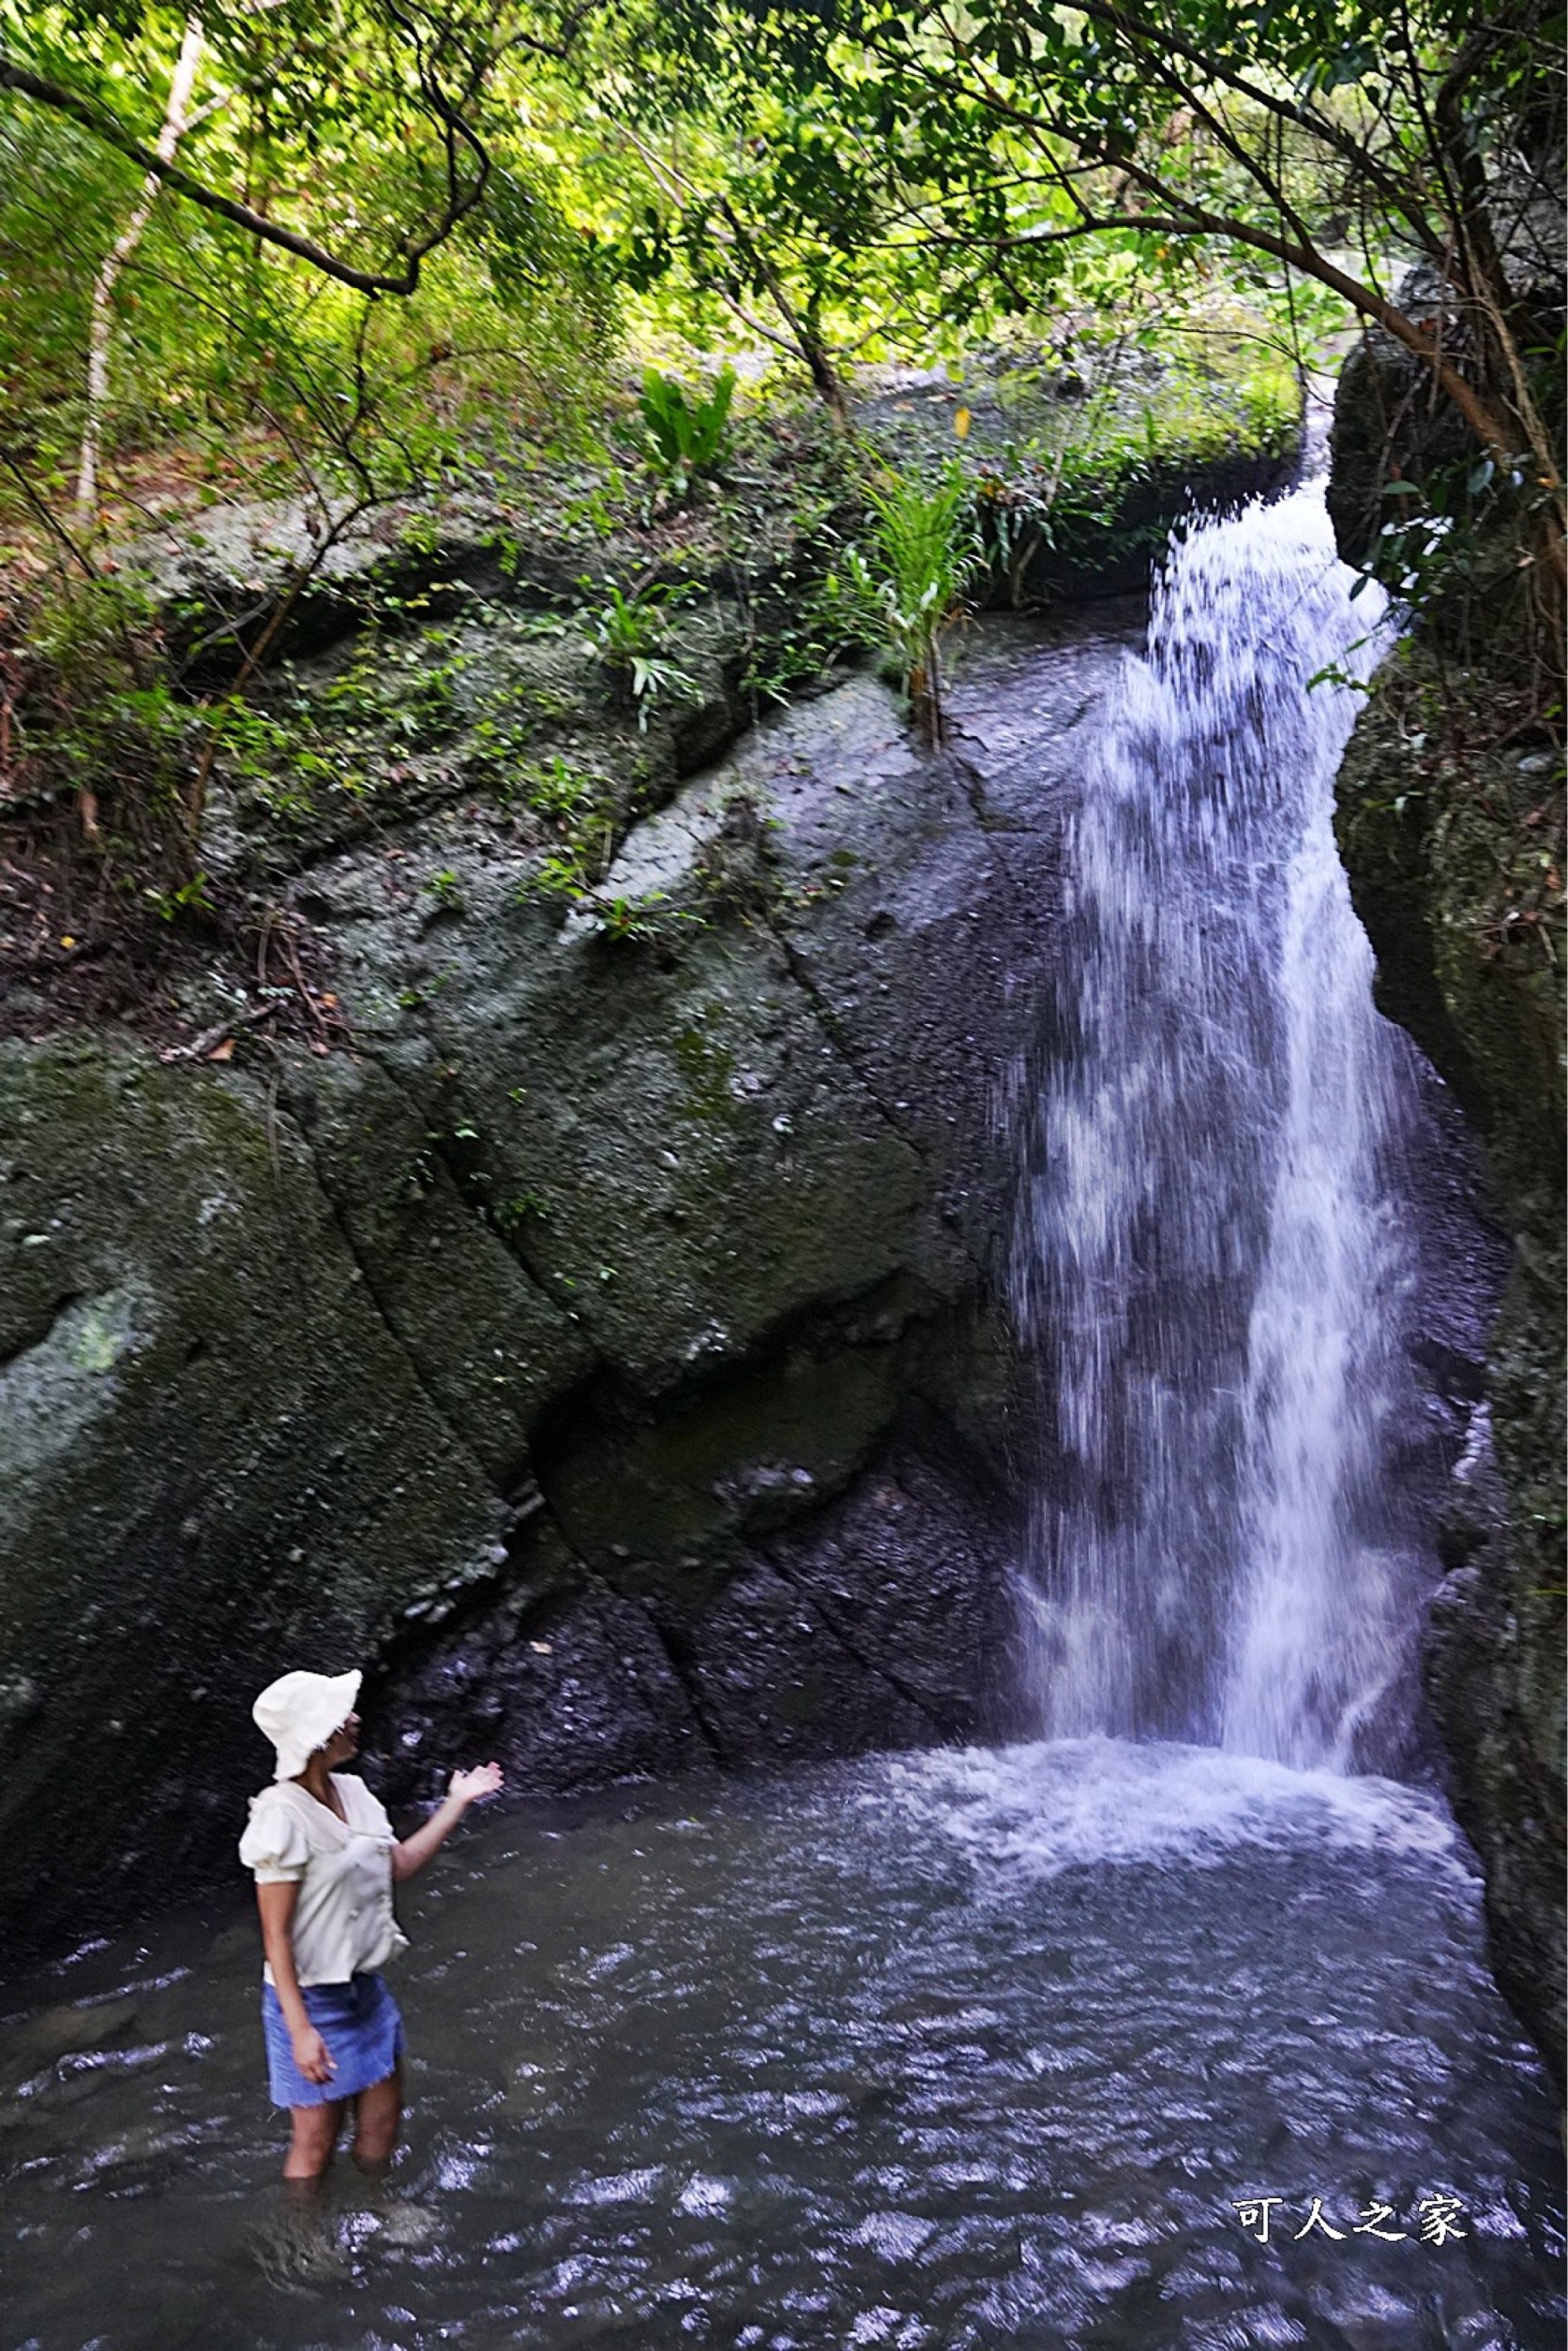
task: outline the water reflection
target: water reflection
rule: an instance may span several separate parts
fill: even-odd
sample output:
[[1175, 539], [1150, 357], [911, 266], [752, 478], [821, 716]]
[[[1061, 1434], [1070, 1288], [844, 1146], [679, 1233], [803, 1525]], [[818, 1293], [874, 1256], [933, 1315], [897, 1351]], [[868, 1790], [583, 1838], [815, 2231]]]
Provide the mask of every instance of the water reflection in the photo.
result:
[[[1475, 1886], [1432, 1800], [1389, 1783], [1338, 1780], [1200, 1752], [1092, 1742], [839, 1766], [780, 1779], [584, 1801], [475, 1823], [452, 1866], [406, 1907], [416, 1946], [399, 1972], [412, 2039], [410, 2154], [379, 2204], [340, 2163], [331, 2208], [314, 2236], [289, 2229], [274, 2203], [279, 2137], [263, 2092], [253, 1930], [241, 1909], [173, 1917], [149, 1939], [103, 1945], [9, 1993], [0, 2083], [8, 2343], [46, 2351], [475, 2345], [1048, 2346], [1103, 2351], [1221, 2351], [1265, 2343], [1378, 2351], [1559, 2343], [1557, 2143], [1547, 2087], [1481, 1968]], [[1456, 2198], [1468, 2235], [1435, 2247], [1415, 2235], [1419, 2203]], [[1244, 2233], [1234, 2199], [1282, 2196], [1268, 2246]], [[1374, 2199], [1402, 2215], [1403, 2243], [1351, 2233]], [[1316, 2193], [1343, 2238], [1296, 2234]]]

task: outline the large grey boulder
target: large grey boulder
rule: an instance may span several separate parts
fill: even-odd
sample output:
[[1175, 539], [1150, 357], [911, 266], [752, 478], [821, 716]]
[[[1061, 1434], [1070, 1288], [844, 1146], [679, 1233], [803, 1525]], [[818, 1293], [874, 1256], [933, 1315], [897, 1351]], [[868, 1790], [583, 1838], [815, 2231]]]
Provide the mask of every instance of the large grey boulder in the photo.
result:
[[[635, 1773], [957, 1736], [1008, 1720], [1006, 1580], [1031, 1398], [1004, 1307], [1009, 1171], [991, 1124], [997, 1080], [1024, 1046], [1055, 882], [1057, 806], [1137, 611], [1108, 610], [1094, 630], [997, 625], [977, 650], [972, 735], [936, 758], [912, 751], [893, 696], [863, 676], [762, 727], [629, 833], [603, 891], [649, 908], [652, 936], [617, 937], [519, 888], [526, 866], [493, 821], [449, 807], [313, 849], [304, 875], [353, 1043], [328, 1057], [244, 1041], [218, 1066], [102, 1037], [12, 1041], [0, 1051], [6, 1268], [0, 1336], [0, 1727], [10, 1929], [37, 1940], [97, 1925], [227, 1860], [267, 1753], [247, 1719], [253, 1691], [288, 1665], [368, 1665], [375, 1765], [392, 1796], [428, 1794], [455, 1759], [496, 1753], [521, 1787], [562, 1789]], [[988, 675], [1026, 684], [1009, 731], [984, 741]]]

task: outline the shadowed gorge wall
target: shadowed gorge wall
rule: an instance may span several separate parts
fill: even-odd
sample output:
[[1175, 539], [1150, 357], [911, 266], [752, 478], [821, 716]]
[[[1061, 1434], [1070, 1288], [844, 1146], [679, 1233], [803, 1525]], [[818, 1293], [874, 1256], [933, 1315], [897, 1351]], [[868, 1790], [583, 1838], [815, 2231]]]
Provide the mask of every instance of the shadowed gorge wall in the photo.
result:
[[[1496, 646], [1496, 670], [1439, 656], [1418, 636], [1384, 666], [1352, 737], [1338, 778], [1336, 829], [1356, 907], [1374, 944], [1379, 1006], [1410, 1032], [1447, 1082], [1484, 1153], [1489, 1212], [1509, 1253], [1506, 1285], [1491, 1333], [1464, 1477], [1453, 1485], [1441, 1539], [1449, 1573], [1434, 1609], [1427, 1652], [1428, 1691], [1450, 1754], [1452, 1800], [1485, 1864], [1492, 1952], [1500, 1985], [1564, 2078], [1563, 1491], [1563, 981], [1560, 949], [1562, 755], [1543, 728], [1509, 725], [1514, 647]], [[1363, 414], [1376, 391], [1364, 367], [1343, 376], [1334, 433], [1355, 476], [1377, 418]], [[1355, 526], [1353, 501], [1340, 510], [1341, 533]]]

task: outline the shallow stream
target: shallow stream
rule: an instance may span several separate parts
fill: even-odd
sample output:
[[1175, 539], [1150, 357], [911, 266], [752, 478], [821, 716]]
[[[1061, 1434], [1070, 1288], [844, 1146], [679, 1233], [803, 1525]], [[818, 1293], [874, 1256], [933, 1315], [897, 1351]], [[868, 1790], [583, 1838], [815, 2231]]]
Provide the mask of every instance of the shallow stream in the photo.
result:
[[410, 2144], [389, 2196], [374, 2196], [343, 2161], [320, 2215], [290, 2219], [275, 2183], [281, 2133], [263, 2090], [255, 1924], [240, 1887], [0, 1991], [5, 2351], [424, 2351], [434, 2345], [911, 2351], [1556, 2351], [1562, 2339], [1560, 2153], [1549, 2086], [1486, 1974], [1474, 1868], [1436, 1793], [1377, 1773], [1423, 1768], [1414, 1651], [1435, 1567], [1425, 1492], [1390, 1473], [1398, 1454], [1442, 1463], [1402, 1365], [1413, 1276], [1389, 1174], [1406, 1133], [1410, 1055], [1371, 1013], [1369, 957], [1335, 861], [1329, 813], [1360, 630], [1319, 507], [1307, 498], [1192, 536], [1179, 555], [1071, 830], [1074, 901], [1056, 1053], [1017, 1082], [1021, 1162], [1018, 1310], [1050, 1366], [1060, 1428], [1018, 1587], [1050, 1741], [641, 1790], [478, 1818], [404, 1906], [415, 1946], [396, 1973], [410, 2029]]
[[[343, 2160], [320, 2226], [292, 2233], [275, 2200], [279, 2133], [263, 2089], [253, 1925], [236, 1900], [86, 1952], [8, 1995], [0, 2131], [6, 2185], [4, 2343], [36, 2351], [304, 2351], [692, 2343], [786, 2351], [874, 2344], [1088, 2351], [1557, 2349], [1560, 2151], [1548, 2087], [1484, 1970], [1476, 1883], [1436, 1801], [1411, 1789], [1181, 1748], [1092, 1741], [860, 1763], [480, 1816], [403, 1906], [415, 1941], [396, 1978], [410, 2033], [411, 2139], [389, 2209], [379, 2209]], [[1264, 2245], [1238, 2204], [1275, 2196]]]

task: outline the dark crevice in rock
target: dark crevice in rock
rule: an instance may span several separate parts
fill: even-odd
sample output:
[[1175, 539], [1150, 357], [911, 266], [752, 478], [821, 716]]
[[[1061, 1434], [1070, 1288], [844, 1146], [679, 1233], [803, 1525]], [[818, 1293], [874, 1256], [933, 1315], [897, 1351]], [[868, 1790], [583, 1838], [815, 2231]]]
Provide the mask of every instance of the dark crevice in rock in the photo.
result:
[[437, 1635], [445, 1640], [471, 1620], [500, 1605], [522, 1611], [550, 1605], [546, 1592], [532, 1592], [518, 1562], [533, 1523], [547, 1508], [543, 1495], [529, 1475], [512, 1481], [503, 1497], [507, 1512], [506, 1527], [491, 1556], [490, 1573], [474, 1573], [450, 1582], [441, 1593], [413, 1603], [400, 1612], [398, 1629], [380, 1645], [371, 1677], [373, 1686], [395, 1685], [400, 1674], [420, 1659]]
[[[295, 883], [311, 873], [373, 843], [395, 843], [418, 830], [430, 818], [475, 797], [475, 785], [470, 774], [459, 772], [432, 779], [424, 787], [411, 786], [401, 789], [395, 807], [383, 810], [372, 807], [336, 822], [313, 839], [284, 843], [275, 854], [258, 863], [257, 873], [267, 877], [276, 885]], [[303, 912], [310, 911], [302, 899], [294, 898]]]
[[779, 948], [792, 981], [800, 988], [821, 1031], [855, 1078], [896, 1139], [921, 1160], [928, 1160], [929, 1152], [917, 1136], [912, 1133], [884, 1100], [857, 1056], [848, 1037], [843, 1023], [811, 974], [806, 957], [775, 920], [770, 919], [768, 927]]
[[[893, 1137], [928, 1168], [933, 1158], [929, 1146], [898, 1115], [883, 1097], [882, 1091], [852, 1045], [844, 1023], [811, 973], [807, 960], [776, 921], [770, 918], [768, 927], [778, 946], [790, 977], [805, 997], [819, 1028], [861, 1087]], [[967, 1230], [948, 1217], [951, 1237], [973, 1267], [982, 1283], [990, 1286], [995, 1272], [975, 1248]]]
[[711, 1762], [723, 1769], [731, 1760], [716, 1726], [705, 1704], [700, 1676], [693, 1670], [693, 1661], [671, 1628], [661, 1621], [657, 1611], [645, 1604], [638, 1604], [654, 1638], [657, 1642], [671, 1671], [683, 1691], [694, 1723], [704, 1742]]
[[508, 1612], [520, 1638], [530, 1634], [560, 1602], [561, 1590], [557, 1581], [530, 1575], [525, 1556], [531, 1535], [549, 1518], [548, 1506], [537, 1486], [529, 1480], [515, 1487], [508, 1500], [510, 1518], [490, 1574], [469, 1578], [459, 1590], [410, 1605], [401, 1612], [396, 1629], [383, 1641], [367, 1678], [368, 1694], [384, 1714], [403, 1684], [423, 1666], [434, 1650], [460, 1639], [472, 1625], [501, 1608]]
[[725, 1396], [748, 1377], [778, 1371], [792, 1356], [806, 1354], [822, 1364], [856, 1352], [897, 1344], [916, 1323], [933, 1323], [942, 1316], [941, 1302], [900, 1274], [882, 1277], [840, 1297], [809, 1299], [742, 1346], [717, 1358], [695, 1362], [682, 1374], [652, 1390], [640, 1385], [610, 1356], [601, 1354], [580, 1379], [543, 1406], [533, 1433], [533, 1458], [544, 1489], [569, 1454], [601, 1433], [622, 1441], [638, 1430], [656, 1428]]
[[[406, 1101], [424, 1125], [431, 1153], [443, 1167], [464, 1208], [493, 1235], [546, 1304], [591, 1334], [591, 1317], [571, 1297], [562, 1294], [550, 1274], [532, 1260], [515, 1227], [503, 1228], [496, 1219], [483, 1171], [473, 1153], [457, 1148], [455, 1138], [441, 1125], [439, 1109], [422, 1097], [392, 1062], [366, 1049], [365, 1056]], [[437, 1049], [437, 1040], [428, 1039], [433, 1052]]]
[[20, 1332], [0, 1353], [0, 1372], [4, 1372], [36, 1349], [47, 1345], [61, 1320], [81, 1300], [82, 1292], [70, 1289], [24, 1322]]
[[481, 1153], [437, 1124], [430, 1129], [431, 1151], [451, 1180], [453, 1187], [465, 1208], [494, 1235], [538, 1292], [562, 1313], [591, 1330], [591, 1317], [568, 1296], [547, 1272], [533, 1261], [515, 1228], [500, 1225], [495, 1215], [488, 1176], [480, 1164]]
[[419, 1349], [412, 1344], [384, 1296], [310, 1139], [291, 1117], [286, 1121], [331, 1216], [333, 1227], [353, 1262], [366, 1296], [385, 1333], [405, 1362], [428, 1405], [447, 1432], [454, 1449], [465, 1456], [475, 1475], [489, 1483], [493, 1483], [466, 1435], [458, 1425], [444, 1402]]
[[977, 823], [984, 830], [989, 830], [990, 815], [983, 775], [977, 766], [961, 753], [948, 752], [947, 763], [962, 787]]
[[867, 1647], [854, 1639], [849, 1630], [809, 1581], [792, 1570], [776, 1548], [763, 1546], [761, 1555], [774, 1573], [795, 1591], [864, 1673], [886, 1682], [903, 1700], [927, 1718], [940, 1737], [957, 1736], [960, 1726], [943, 1718], [911, 1682], [895, 1671], [885, 1659], [867, 1653]]
[[434, 1799], [453, 1760], [475, 1753], [502, 1761], [517, 1792], [567, 1793], [711, 1767], [718, 1758], [709, 1726], [652, 1613], [617, 1591], [573, 1550], [547, 1504], [541, 1504], [493, 1586], [470, 1597], [438, 1627], [409, 1627], [376, 1677], [370, 1728], [380, 1746], [380, 1784], [394, 1802]]

